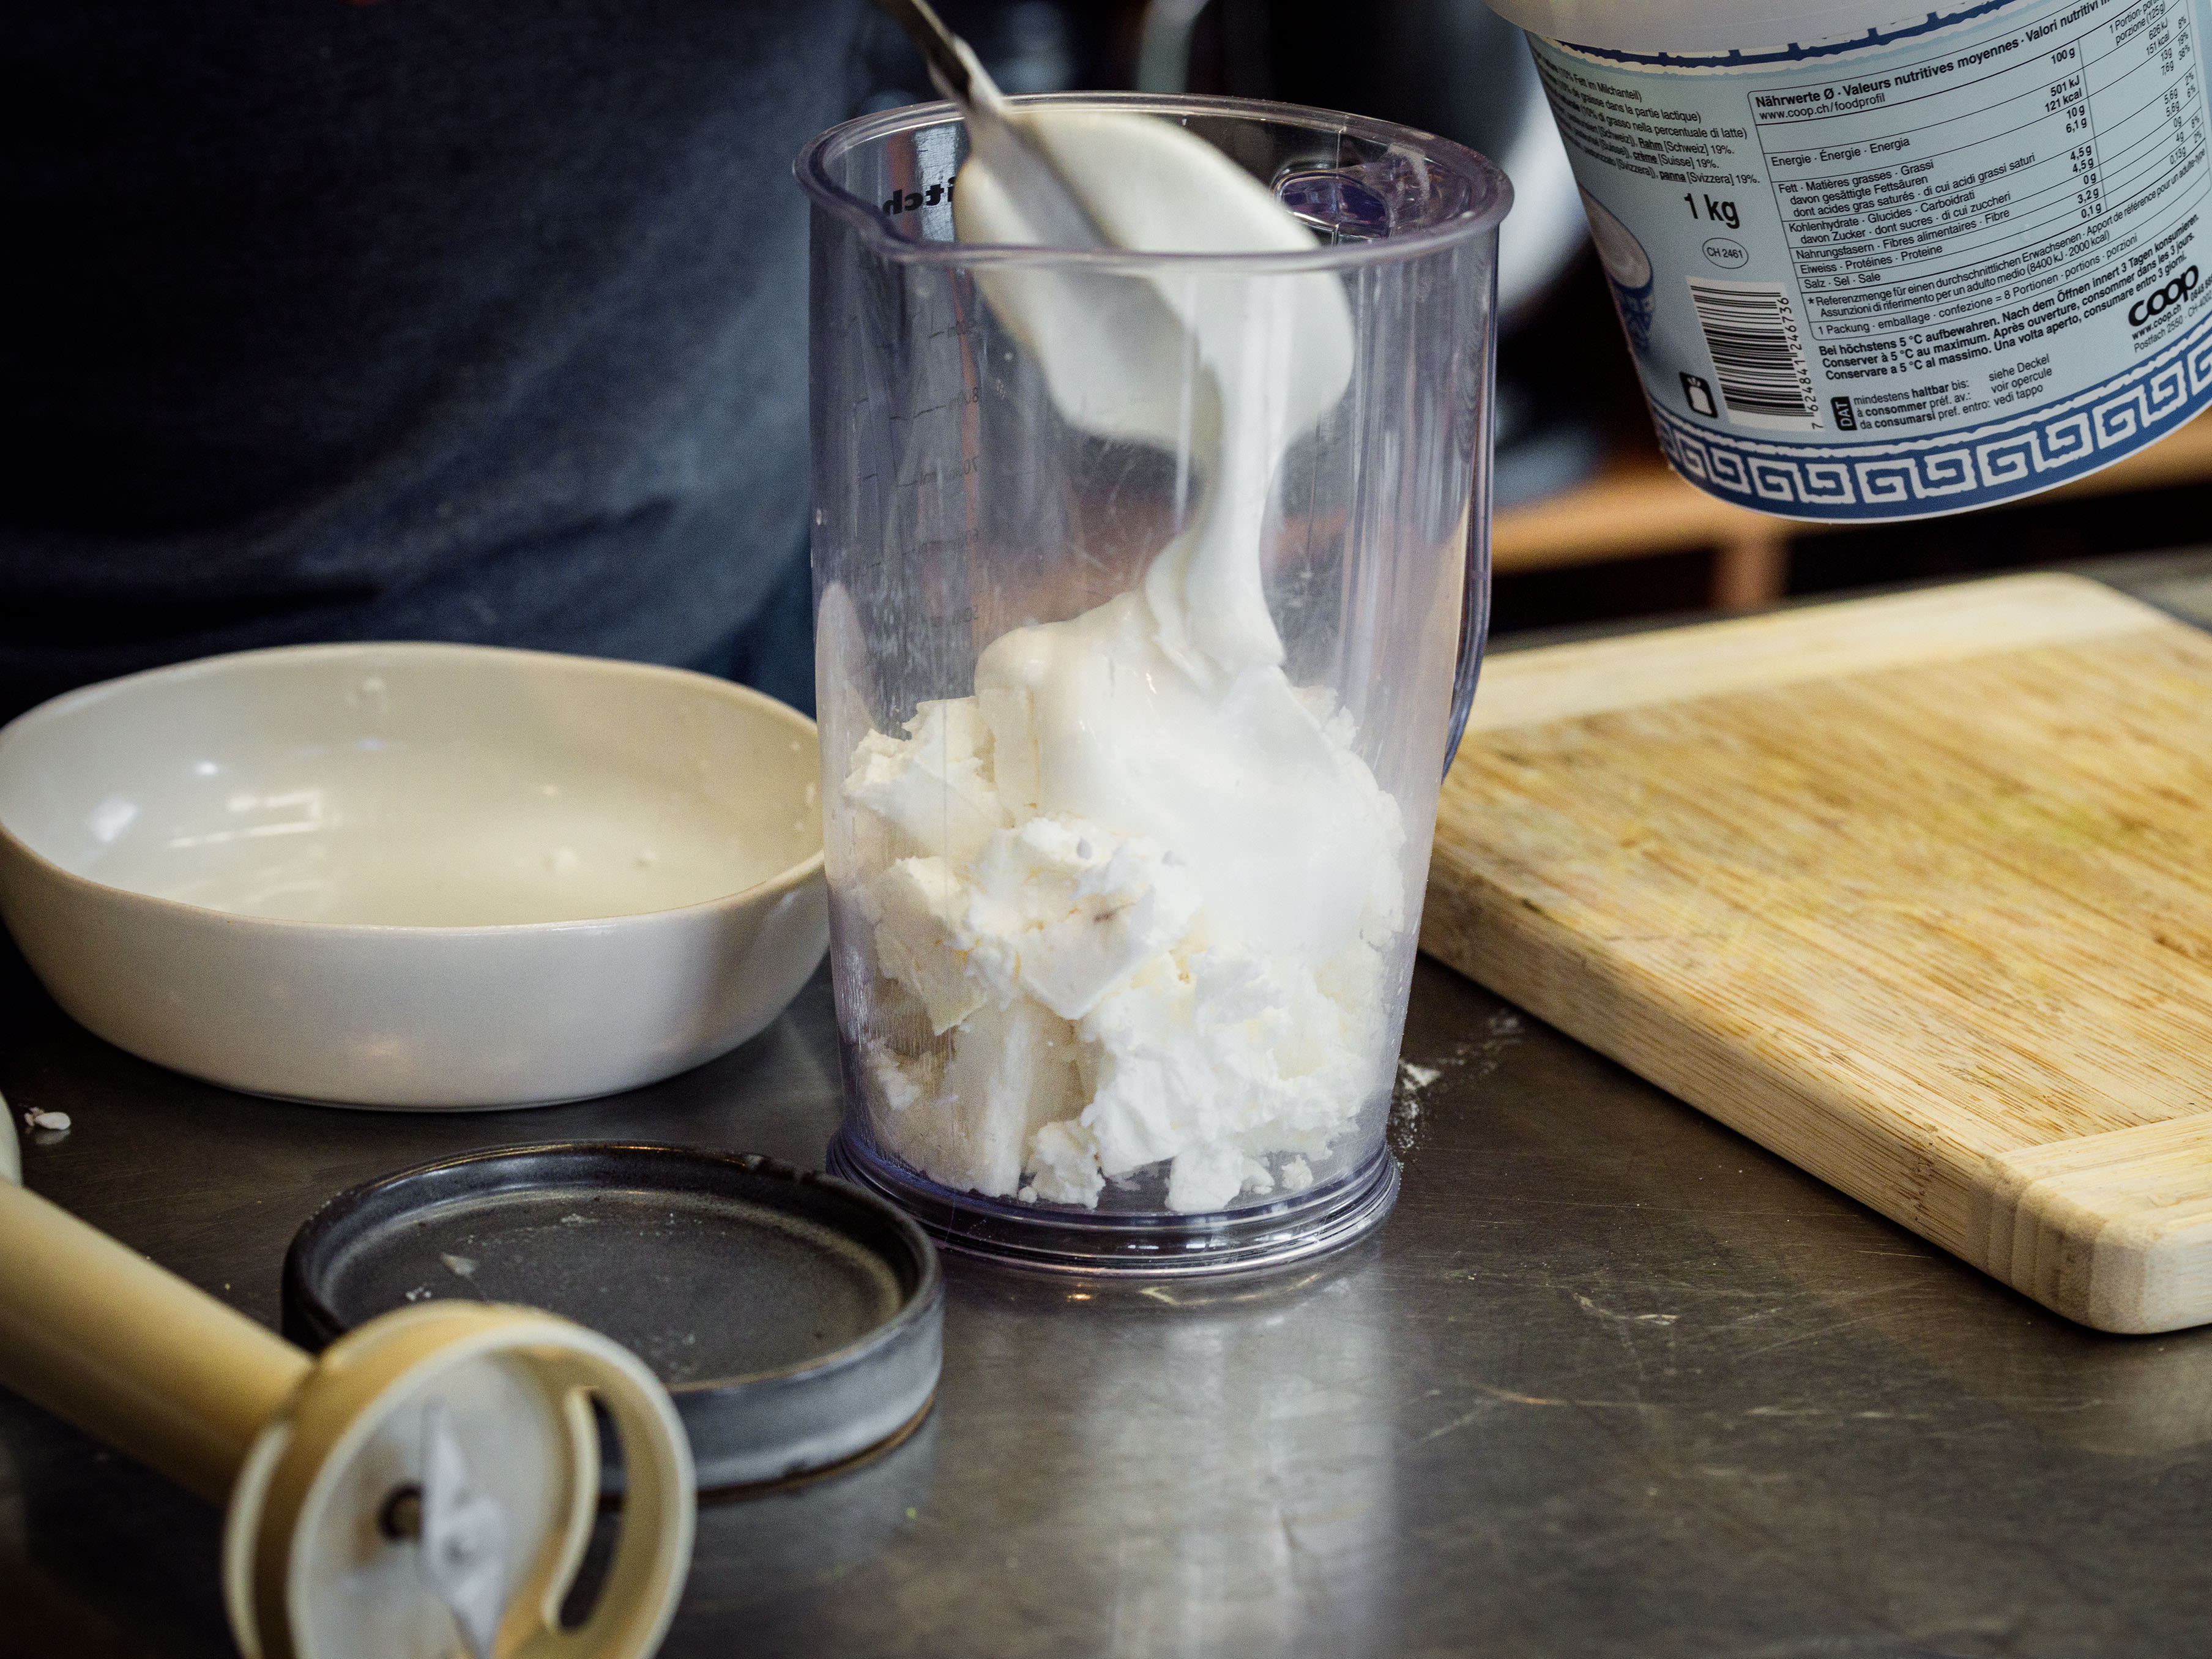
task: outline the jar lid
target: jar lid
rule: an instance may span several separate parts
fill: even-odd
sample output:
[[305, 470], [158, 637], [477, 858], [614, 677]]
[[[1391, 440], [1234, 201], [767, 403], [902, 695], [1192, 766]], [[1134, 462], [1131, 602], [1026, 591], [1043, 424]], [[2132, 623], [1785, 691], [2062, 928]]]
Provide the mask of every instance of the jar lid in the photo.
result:
[[1618, 0], [1488, 0], [1492, 9], [1510, 21], [1551, 40], [1641, 56], [1716, 58], [1736, 50], [1764, 55], [1793, 44], [1808, 48], [1845, 43], [1880, 46], [1886, 37], [1918, 38], [2002, 11], [2016, 15], [2028, 9], [2029, 0], [1996, 0], [1914, 11], [1899, 0], [1641, 0], [1627, 5]]
[[[928, 1412], [941, 1364], [943, 1283], [935, 1250], [917, 1225], [890, 1204], [844, 1182], [758, 1156], [630, 1143], [559, 1143], [473, 1152], [386, 1176], [333, 1196], [297, 1232], [285, 1258], [282, 1297], [285, 1334], [313, 1351], [391, 1309], [444, 1297], [544, 1309], [602, 1333], [639, 1356], [669, 1390], [690, 1440], [701, 1490], [758, 1485], [817, 1473], [902, 1440]], [[618, 1464], [606, 1483], [619, 1490]]]

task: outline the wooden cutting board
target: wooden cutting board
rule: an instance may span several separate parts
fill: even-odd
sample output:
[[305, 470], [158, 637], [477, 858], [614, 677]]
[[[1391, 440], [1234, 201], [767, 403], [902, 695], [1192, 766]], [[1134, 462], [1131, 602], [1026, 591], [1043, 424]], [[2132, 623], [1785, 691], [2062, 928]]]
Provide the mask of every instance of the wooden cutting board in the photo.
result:
[[2212, 638], [2093, 581], [2037, 574], [1498, 656], [1487, 662], [1466, 740], [1443, 792], [1421, 942], [1429, 951], [1739, 1131], [2052, 1309], [2099, 1329], [2150, 1333], [2212, 1321]]

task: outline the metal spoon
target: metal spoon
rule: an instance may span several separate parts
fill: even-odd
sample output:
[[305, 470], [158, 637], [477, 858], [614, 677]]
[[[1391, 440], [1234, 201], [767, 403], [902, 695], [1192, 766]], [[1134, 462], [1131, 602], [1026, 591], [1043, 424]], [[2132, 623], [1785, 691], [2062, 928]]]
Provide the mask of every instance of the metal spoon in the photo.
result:
[[966, 118], [971, 151], [981, 158], [1018, 203], [1044, 244], [1063, 247], [1086, 248], [1109, 246], [1108, 239], [1048, 155], [1014, 123], [1007, 101], [966, 42], [949, 30], [926, 0], [878, 0], [881, 9], [897, 23], [921, 52], [938, 91], [960, 106]]

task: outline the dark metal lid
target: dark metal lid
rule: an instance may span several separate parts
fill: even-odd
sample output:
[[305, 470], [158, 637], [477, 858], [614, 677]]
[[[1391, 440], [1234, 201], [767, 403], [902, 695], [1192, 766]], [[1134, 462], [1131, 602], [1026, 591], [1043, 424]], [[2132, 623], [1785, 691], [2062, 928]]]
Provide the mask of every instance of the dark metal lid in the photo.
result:
[[285, 1334], [313, 1352], [383, 1311], [433, 1297], [460, 1297], [544, 1308], [602, 1332], [635, 1352], [668, 1387], [689, 1435], [702, 1490], [770, 1482], [819, 1472], [902, 1438], [927, 1412], [941, 1365], [943, 1283], [935, 1250], [920, 1228], [891, 1205], [846, 1182], [762, 1157], [627, 1143], [564, 1143], [479, 1152], [420, 1166], [355, 1187], [331, 1198], [296, 1233], [284, 1262], [283, 1304]]

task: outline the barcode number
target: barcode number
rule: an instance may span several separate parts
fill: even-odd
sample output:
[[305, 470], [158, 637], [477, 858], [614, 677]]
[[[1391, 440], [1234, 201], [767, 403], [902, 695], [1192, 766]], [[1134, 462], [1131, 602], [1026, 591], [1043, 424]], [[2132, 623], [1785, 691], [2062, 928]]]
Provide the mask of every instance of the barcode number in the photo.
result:
[[1690, 278], [1687, 284], [1717, 374], [1726, 415], [1736, 423], [1774, 427], [1815, 427], [1820, 422], [1799, 333], [1785, 289], [1777, 286], [1726, 283]]

